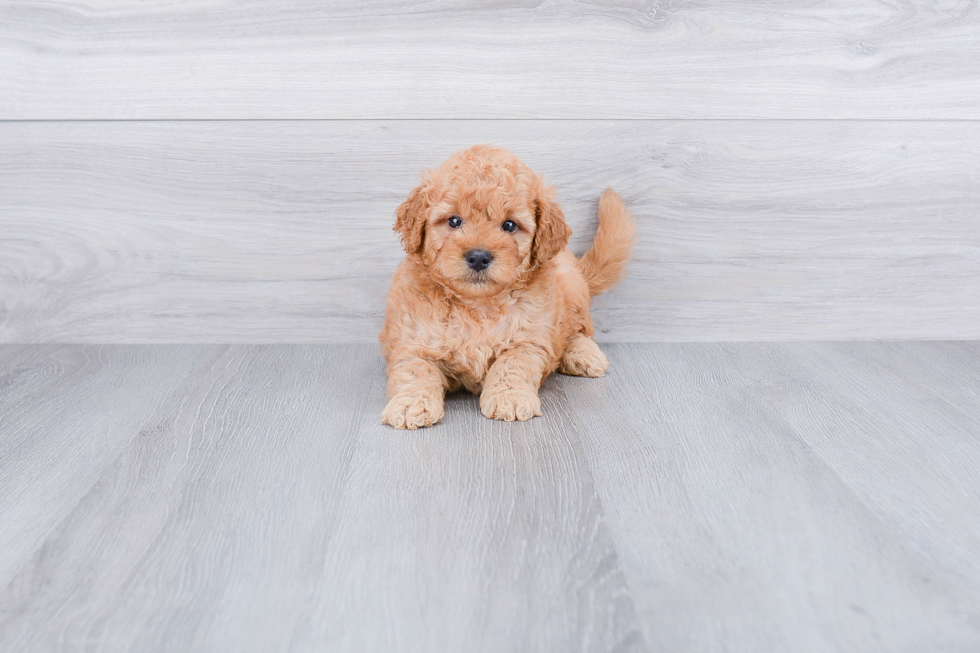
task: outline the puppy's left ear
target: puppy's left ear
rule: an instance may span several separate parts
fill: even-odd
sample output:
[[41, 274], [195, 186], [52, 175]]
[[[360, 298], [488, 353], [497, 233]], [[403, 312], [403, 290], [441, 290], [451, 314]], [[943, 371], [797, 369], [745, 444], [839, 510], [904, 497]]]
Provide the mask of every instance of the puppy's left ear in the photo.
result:
[[408, 254], [417, 254], [421, 249], [424, 237], [425, 211], [427, 203], [424, 192], [426, 184], [424, 180], [422, 184], [411, 191], [407, 199], [399, 205], [396, 211], [396, 219], [393, 230], [400, 234], [403, 247]]
[[532, 265], [537, 265], [552, 259], [566, 247], [572, 232], [566, 222], [561, 207], [554, 201], [555, 189], [544, 185], [540, 181], [536, 199], [536, 228], [533, 239], [531, 255]]

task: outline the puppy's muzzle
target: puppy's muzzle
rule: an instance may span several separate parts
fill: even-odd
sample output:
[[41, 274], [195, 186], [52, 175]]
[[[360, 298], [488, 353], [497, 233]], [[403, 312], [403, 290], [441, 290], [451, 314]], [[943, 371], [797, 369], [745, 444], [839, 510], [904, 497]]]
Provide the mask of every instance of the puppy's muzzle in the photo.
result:
[[492, 254], [488, 251], [484, 249], [474, 249], [467, 251], [464, 257], [469, 268], [479, 273], [489, 267], [493, 260]]

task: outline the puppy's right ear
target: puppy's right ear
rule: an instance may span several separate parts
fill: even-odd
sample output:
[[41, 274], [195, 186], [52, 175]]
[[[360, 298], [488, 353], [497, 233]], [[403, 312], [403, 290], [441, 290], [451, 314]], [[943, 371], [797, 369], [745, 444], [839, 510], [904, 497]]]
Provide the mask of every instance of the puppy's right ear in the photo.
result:
[[399, 205], [396, 211], [396, 221], [393, 229], [400, 234], [402, 244], [407, 254], [417, 254], [421, 249], [424, 237], [425, 217], [425, 211], [427, 204], [425, 193], [425, 181], [421, 185], [415, 188], [404, 202]]

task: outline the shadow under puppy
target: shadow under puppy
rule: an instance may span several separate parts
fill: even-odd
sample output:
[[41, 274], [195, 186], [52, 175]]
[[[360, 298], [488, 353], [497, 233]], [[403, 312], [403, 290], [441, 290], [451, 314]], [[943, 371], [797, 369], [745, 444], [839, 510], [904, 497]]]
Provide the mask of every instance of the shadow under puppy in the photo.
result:
[[389, 402], [384, 409], [382, 422], [403, 430], [435, 425], [444, 415], [444, 393], [462, 388], [479, 395], [482, 414], [500, 420], [527, 420], [542, 413], [538, 390], [543, 379], [557, 369], [566, 374], [595, 377], [605, 374], [609, 362], [592, 338], [594, 329], [589, 312], [590, 297], [612, 287], [621, 277], [632, 245], [634, 225], [620, 197], [609, 188], [599, 201], [599, 226], [593, 245], [579, 260], [565, 248], [571, 233], [551, 187], [508, 151], [487, 145], [478, 145], [454, 154], [440, 168], [430, 171], [397, 209], [395, 228], [408, 255], [397, 269], [388, 295], [386, 321], [380, 337], [387, 364]]

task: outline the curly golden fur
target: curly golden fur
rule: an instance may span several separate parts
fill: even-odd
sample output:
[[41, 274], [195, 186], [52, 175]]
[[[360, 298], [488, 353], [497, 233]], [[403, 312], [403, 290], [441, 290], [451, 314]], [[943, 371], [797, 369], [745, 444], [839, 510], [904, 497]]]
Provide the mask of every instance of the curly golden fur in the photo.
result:
[[[550, 187], [517, 158], [503, 149], [480, 144], [452, 155], [440, 168], [429, 171], [396, 211], [395, 228], [408, 255], [395, 274], [388, 297], [386, 321], [380, 337], [387, 364], [389, 400], [381, 421], [397, 428], [414, 429], [431, 425], [443, 418], [444, 393], [462, 388], [479, 395], [483, 415], [502, 420], [526, 420], [542, 413], [537, 390], [544, 378], [555, 371], [594, 378], [605, 375], [609, 363], [592, 338], [594, 330], [589, 313], [590, 297], [609, 288], [621, 278], [632, 244], [634, 225], [620, 197], [609, 188], [599, 201], [599, 228], [592, 248], [579, 260], [565, 248], [572, 233]], [[484, 269], [472, 258], [474, 253], [493, 258]]]

